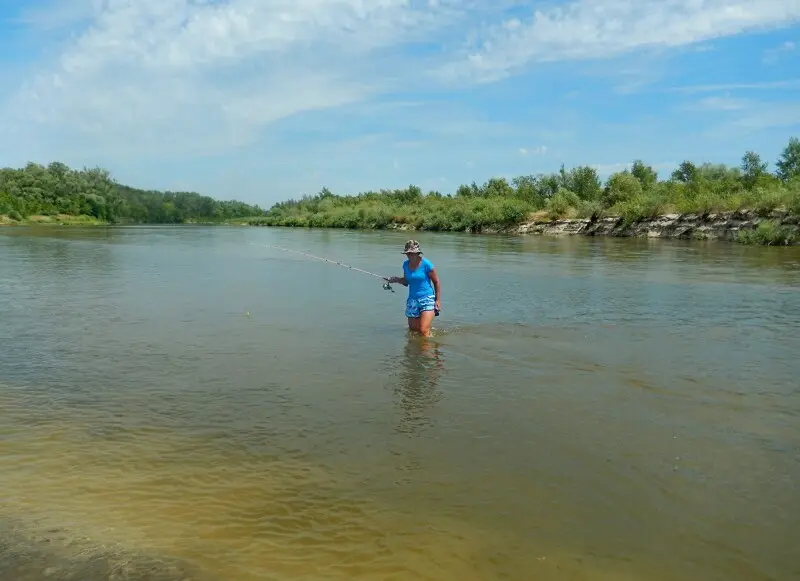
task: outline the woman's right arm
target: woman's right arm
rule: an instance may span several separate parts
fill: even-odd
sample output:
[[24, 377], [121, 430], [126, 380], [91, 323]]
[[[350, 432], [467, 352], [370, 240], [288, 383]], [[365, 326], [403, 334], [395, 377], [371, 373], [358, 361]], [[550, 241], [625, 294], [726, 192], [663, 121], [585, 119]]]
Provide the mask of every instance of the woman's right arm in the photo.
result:
[[390, 283], [395, 283], [400, 284], [404, 286], [408, 286], [408, 282], [405, 278], [405, 276], [401, 277], [392, 276], [385, 279], [386, 280]]

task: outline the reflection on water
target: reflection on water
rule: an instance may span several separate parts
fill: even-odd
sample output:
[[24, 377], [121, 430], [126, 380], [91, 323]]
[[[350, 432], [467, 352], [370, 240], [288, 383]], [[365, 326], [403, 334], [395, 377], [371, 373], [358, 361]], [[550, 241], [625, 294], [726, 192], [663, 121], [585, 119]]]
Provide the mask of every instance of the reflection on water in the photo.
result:
[[444, 357], [437, 341], [432, 338], [418, 337], [411, 335], [404, 348], [404, 352], [393, 390], [403, 413], [397, 428], [399, 432], [413, 434], [433, 424], [429, 412], [443, 396], [438, 386], [439, 379], [445, 369]]
[[740, 581], [800, 579], [794, 538], [800, 505], [798, 354], [800, 350], [800, 275], [797, 249], [748, 249], [738, 246], [645, 241], [418, 235], [444, 279], [445, 307], [430, 340], [406, 334], [402, 294], [386, 294], [369, 278], [314, 262], [276, 257], [263, 245], [274, 244], [333, 258], [376, 272], [395, 272], [406, 233], [160, 227], [96, 229], [16, 229], [0, 232], [0, 580], [162, 581], [349, 580]]

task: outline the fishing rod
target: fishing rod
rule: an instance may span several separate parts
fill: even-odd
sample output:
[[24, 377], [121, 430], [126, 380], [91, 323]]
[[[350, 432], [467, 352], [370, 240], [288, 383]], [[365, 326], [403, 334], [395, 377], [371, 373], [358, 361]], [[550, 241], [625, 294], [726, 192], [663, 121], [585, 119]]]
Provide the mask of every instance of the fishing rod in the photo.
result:
[[[379, 278], [384, 281], [383, 288], [392, 292], [393, 294], [395, 292], [388, 281], [387, 277], [374, 273], [337, 261], [303, 252], [298, 251], [274, 245], [263, 244], [258, 246], [263, 246], [290, 253], [299, 255], [333, 264], [353, 271], [360, 272], [367, 275]], [[249, 243], [252, 245], [258, 245], [254, 243]]]

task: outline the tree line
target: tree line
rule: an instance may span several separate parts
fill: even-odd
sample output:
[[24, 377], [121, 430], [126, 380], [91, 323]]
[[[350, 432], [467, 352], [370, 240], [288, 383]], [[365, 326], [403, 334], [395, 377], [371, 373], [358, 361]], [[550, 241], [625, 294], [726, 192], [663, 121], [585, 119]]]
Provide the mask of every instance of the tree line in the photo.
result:
[[7, 215], [16, 221], [34, 215], [54, 216], [58, 215], [89, 216], [108, 223], [180, 223], [197, 221], [208, 222], [220, 222], [229, 219], [264, 215], [262, 208], [234, 200], [220, 201], [194, 192], [143, 190], [116, 183], [107, 170], [99, 168], [72, 169], [60, 162], [53, 162], [46, 166], [30, 162], [23, 168], [0, 168], [0, 215]]
[[263, 216], [248, 221], [252, 225], [313, 227], [384, 228], [394, 224], [406, 224], [418, 229], [435, 230], [479, 231], [483, 228], [514, 225], [537, 214], [551, 218], [617, 216], [631, 222], [673, 212], [706, 214], [719, 211], [752, 210], [766, 216], [778, 208], [800, 215], [800, 140], [792, 137], [776, 161], [774, 171], [755, 151], [746, 151], [739, 166], [683, 161], [663, 180], [653, 167], [640, 160], [634, 161], [628, 169], [611, 174], [603, 183], [594, 167], [579, 166], [568, 169], [562, 165], [556, 173], [517, 176], [511, 180], [495, 176], [480, 186], [475, 183], [460, 185], [453, 195], [434, 191], [425, 193], [417, 186], [391, 190], [370, 191], [354, 195], [335, 195], [326, 187], [317, 194], [274, 204]]
[[404, 224], [418, 229], [472, 231], [517, 224], [537, 214], [548, 218], [618, 216], [630, 222], [668, 213], [704, 213], [748, 209], [766, 216], [777, 209], [800, 215], [800, 140], [792, 136], [774, 164], [773, 172], [755, 151], [746, 151], [739, 166], [683, 161], [663, 180], [654, 168], [639, 160], [601, 182], [597, 170], [590, 166], [562, 167], [555, 173], [518, 176], [510, 180], [497, 176], [480, 185], [473, 183], [459, 186], [452, 195], [433, 190], [426, 193], [416, 185], [390, 190], [369, 191], [354, 195], [336, 195], [324, 187], [318, 194], [276, 203], [268, 211], [235, 200], [221, 201], [193, 192], [166, 192], [138, 189], [117, 183], [106, 170], [97, 167], [74, 170], [57, 161], [46, 166], [30, 163], [21, 169], [0, 168], [0, 212], [18, 221], [34, 214], [88, 216], [110, 223], [157, 223], [218, 222], [245, 218], [252, 225], [313, 227], [380, 228]]

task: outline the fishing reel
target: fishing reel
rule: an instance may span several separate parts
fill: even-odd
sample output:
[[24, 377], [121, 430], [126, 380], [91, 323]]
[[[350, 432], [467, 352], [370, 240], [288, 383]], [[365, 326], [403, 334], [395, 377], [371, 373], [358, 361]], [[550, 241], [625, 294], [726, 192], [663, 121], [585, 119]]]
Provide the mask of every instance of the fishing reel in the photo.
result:
[[387, 290], [393, 293], [395, 292], [388, 280], [387, 281], [386, 280], [382, 286], [383, 290]]

